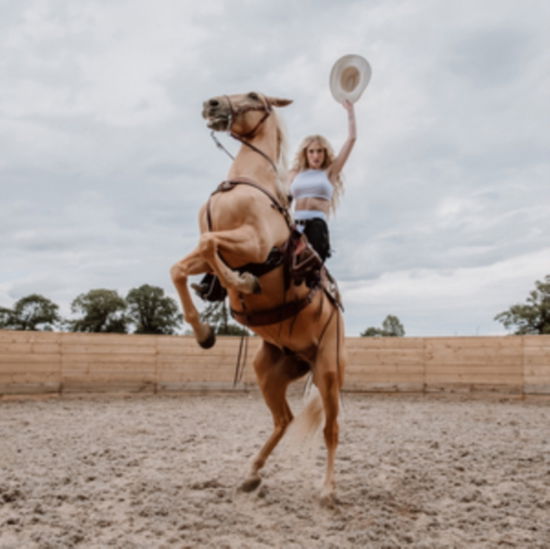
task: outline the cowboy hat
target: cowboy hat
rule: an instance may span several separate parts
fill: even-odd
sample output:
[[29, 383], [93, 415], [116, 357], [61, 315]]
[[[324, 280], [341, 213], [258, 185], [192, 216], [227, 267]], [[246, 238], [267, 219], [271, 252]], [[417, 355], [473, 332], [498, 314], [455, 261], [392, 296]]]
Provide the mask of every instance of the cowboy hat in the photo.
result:
[[333, 96], [340, 103], [347, 100], [353, 103], [357, 101], [367, 86], [371, 77], [372, 70], [366, 59], [359, 55], [351, 54], [342, 57], [336, 61], [332, 68], [330, 75], [330, 89]]

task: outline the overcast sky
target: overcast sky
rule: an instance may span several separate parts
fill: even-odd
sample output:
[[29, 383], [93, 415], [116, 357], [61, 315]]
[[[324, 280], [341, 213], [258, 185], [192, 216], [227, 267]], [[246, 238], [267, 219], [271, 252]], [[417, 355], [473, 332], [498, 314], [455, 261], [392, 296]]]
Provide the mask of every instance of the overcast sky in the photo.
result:
[[[254, 90], [295, 100], [280, 112], [288, 131], [290, 159], [304, 134], [323, 133], [338, 150], [346, 136], [346, 111], [330, 95], [328, 83], [331, 66], [342, 54], [359, 53], [370, 61], [374, 77], [356, 105], [358, 140], [344, 171], [346, 194], [331, 224], [334, 253], [328, 264], [343, 289], [348, 335], [357, 335], [368, 326], [379, 326], [387, 314], [397, 314], [409, 336], [505, 334], [505, 329], [492, 318], [515, 303], [524, 302], [535, 282], [550, 273], [550, 4], [545, 0], [416, 0], [304, 0], [255, 1], [137, 0], [0, 0], [0, 306], [11, 307], [18, 298], [37, 292], [55, 301], [68, 316], [72, 299], [93, 288], [117, 289], [121, 294], [144, 283], [160, 286], [175, 298], [168, 268], [193, 248], [198, 237], [197, 210], [227, 171], [231, 160], [214, 146], [200, 114], [202, 101], [216, 95]], [[220, 136], [230, 150], [238, 148], [227, 136]]]

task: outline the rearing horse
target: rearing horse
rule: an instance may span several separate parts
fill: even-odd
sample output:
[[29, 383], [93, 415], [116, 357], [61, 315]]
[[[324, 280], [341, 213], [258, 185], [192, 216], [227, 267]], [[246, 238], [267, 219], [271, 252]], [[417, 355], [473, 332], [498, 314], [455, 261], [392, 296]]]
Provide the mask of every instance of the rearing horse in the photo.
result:
[[253, 361], [258, 384], [273, 417], [274, 430], [253, 461], [250, 473], [241, 488], [246, 491], [254, 490], [261, 482], [259, 471], [293, 419], [286, 397], [287, 386], [311, 370], [314, 382], [319, 392], [315, 401], [302, 412], [319, 425], [324, 410], [324, 437], [327, 449], [327, 464], [321, 495], [324, 501], [333, 498], [335, 453], [338, 442], [339, 395], [345, 369], [344, 329], [341, 311], [321, 284], [289, 283], [284, 261], [279, 261], [289, 244], [293, 227], [287, 208], [289, 204], [282, 179], [286, 168], [283, 132], [274, 108], [288, 105], [292, 101], [253, 93], [214, 97], [204, 102], [202, 114], [213, 131], [227, 131], [242, 144], [225, 180], [212, 194], [199, 213], [200, 241], [195, 250], [174, 265], [171, 274], [183, 307], [185, 320], [191, 325], [198, 343], [205, 348], [212, 346], [215, 340], [212, 328], [201, 321], [188, 289], [188, 276], [209, 272], [214, 273], [227, 291], [234, 318], [254, 331], [263, 341]]

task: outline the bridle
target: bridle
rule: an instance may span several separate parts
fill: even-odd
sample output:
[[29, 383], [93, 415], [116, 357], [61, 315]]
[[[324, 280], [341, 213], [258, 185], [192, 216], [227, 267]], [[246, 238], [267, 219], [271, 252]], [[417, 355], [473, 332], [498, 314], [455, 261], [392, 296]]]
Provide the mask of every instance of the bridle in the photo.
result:
[[[275, 173], [278, 173], [277, 167], [271, 158], [265, 153], [247, 140], [254, 138], [263, 124], [272, 113], [273, 110], [271, 105], [264, 96], [258, 95], [261, 98], [262, 106], [255, 106], [247, 105], [236, 109], [228, 95], [223, 95], [228, 104], [230, 111], [228, 119], [227, 128], [231, 137], [232, 137], [262, 156], [269, 162]], [[245, 134], [239, 135], [232, 131], [231, 128], [237, 116], [252, 111], [264, 111], [263, 115], [253, 128]], [[220, 148], [234, 160], [235, 159], [217, 138], [213, 129], [210, 134], [219, 149]]]

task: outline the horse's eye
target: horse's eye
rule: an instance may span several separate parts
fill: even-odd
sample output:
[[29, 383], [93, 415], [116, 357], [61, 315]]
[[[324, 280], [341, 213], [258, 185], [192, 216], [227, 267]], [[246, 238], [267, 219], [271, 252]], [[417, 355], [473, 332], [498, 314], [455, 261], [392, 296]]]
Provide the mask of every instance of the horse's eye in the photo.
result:
[[258, 100], [260, 99], [258, 94], [255, 92], [250, 92], [248, 95], [250, 99], [254, 100]]

